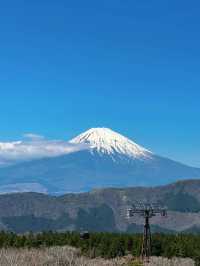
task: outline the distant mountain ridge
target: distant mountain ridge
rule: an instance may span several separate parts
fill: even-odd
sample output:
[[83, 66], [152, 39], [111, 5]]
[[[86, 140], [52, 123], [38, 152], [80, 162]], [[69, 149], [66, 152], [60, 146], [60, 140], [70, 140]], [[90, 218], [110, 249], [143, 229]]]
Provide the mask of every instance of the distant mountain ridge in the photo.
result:
[[78, 230], [101, 231], [142, 232], [143, 218], [136, 215], [130, 219], [126, 219], [126, 212], [128, 207], [132, 204], [139, 201], [142, 202], [157, 203], [168, 208], [168, 214], [166, 218], [159, 216], [151, 218], [152, 231], [157, 232], [164, 232], [168, 233], [179, 232], [197, 233], [200, 232], [200, 180], [187, 180], [174, 183], [166, 186], [162, 186], [151, 188], [142, 187], [97, 189], [90, 192], [77, 194], [68, 194], [61, 196], [53, 196], [36, 193], [18, 193], [14, 194], [0, 195], [0, 229], [9, 230], [19, 233], [23, 233], [29, 231], [37, 232], [47, 230]]
[[94, 188], [113, 187], [148, 186], [163, 185], [183, 179], [200, 178], [200, 169], [188, 166], [160, 156], [156, 155], [150, 151], [142, 147], [125, 137], [107, 128], [93, 128], [72, 139], [69, 143], [75, 146], [81, 146], [81, 150], [79, 150], [59, 156], [40, 159], [20, 163], [8, 167], [0, 168], [0, 193], [35, 191], [36, 192], [44, 192], [52, 194], [62, 194], [70, 192], [80, 192], [89, 191]]

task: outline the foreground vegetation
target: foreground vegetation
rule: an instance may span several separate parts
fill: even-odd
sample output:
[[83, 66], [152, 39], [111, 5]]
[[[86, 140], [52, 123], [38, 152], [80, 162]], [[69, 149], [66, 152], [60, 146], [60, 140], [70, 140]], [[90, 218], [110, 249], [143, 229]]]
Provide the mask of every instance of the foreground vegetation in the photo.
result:
[[[34, 248], [29, 249], [25, 248], [17, 248], [0, 249], [0, 265], [7, 266], [69, 266], [142, 266], [142, 263], [137, 259], [130, 256], [119, 257], [111, 259], [95, 258], [92, 259], [84, 256], [81, 253], [78, 249], [66, 246], [62, 247], [58, 247], [42, 248], [38, 249]], [[177, 258], [169, 259], [158, 257], [152, 257], [148, 266], [194, 266], [194, 262], [190, 259]]]
[[6, 249], [2, 249], [0, 252], [0, 265], [9, 266], [14, 266], [18, 265], [22, 266], [119, 266], [126, 265], [130, 262], [124, 258], [118, 258], [110, 260], [105, 260], [101, 258], [97, 258], [92, 260], [89, 258], [82, 256], [78, 249], [73, 248], [69, 247], [51, 247], [49, 248], [45, 248], [35, 249], [33, 248], [29, 249], [25, 248], [21, 249], [12, 248]]
[[[34, 248], [40, 248], [38, 252], [42, 252], [44, 248], [55, 246], [57, 247], [66, 246], [71, 246], [77, 248], [81, 251], [81, 254], [87, 257], [94, 258], [101, 257], [106, 259], [110, 259], [118, 257], [123, 257], [129, 254], [135, 257], [139, 257], [141, 248], [141, 235], [116, 234], [112, 233], [92, 233], [89, 239], [83, 240], [77, 232], [68, 233], [45, 232], [38, 234], [33, 234], [19, 235], [12, 233], [0, 232], [0, 244], [1, 252], [7, 250], [19, 248], [31, 249]], [[152, 256], [159, 256], [169, 258], [175, 257], [190, 258], [196, 262], [196, 265], [200, 265], [200, 236], [194, 235], [174, 235], [154, 234], [152, 240]]]

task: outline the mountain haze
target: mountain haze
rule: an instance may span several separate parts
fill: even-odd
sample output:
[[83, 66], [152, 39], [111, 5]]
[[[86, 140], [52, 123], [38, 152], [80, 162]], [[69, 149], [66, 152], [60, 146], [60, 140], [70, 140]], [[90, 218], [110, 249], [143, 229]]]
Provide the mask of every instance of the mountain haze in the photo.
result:
[[111, 187], [148, 186], [166, 184], [181, 179], [200, 178], [200, 169], [191, 167], [185, 165], [163, 157], [158, 156], [146, 149], [142, 147], [125, 137], [107, 128], [93, 128], [71, 140], [69, 143], [73, 145], [78, 145], [83, 147], [79, 150], [59, 156], [40, 159], [19, 163], [13, 166], [5, 167], [0, 169], [0, 193], [8, 192], [29, 191], [43, 192], [55, 194], [63, 194], [67, 192], [73, 192], [88, 191], [94, 188]]

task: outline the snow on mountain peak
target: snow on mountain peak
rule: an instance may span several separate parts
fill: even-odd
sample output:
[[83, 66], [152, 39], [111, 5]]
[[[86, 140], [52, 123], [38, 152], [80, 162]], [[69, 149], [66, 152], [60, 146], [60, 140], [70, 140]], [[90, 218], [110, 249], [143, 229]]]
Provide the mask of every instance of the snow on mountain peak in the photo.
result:
[[138, 145], [129, 139], [114, 131], [108, 128], [92, 128], [87, 131], [81, 134], [70, 141], [70, 143], [77, 144], [87, 144], [92, 150], [96, 150], [98, 153], [103, 154], [113, 155], [117, 153], [128, 157], [140, 158], [140, 157], [144, 158], [145, 157], [151, 157], [152, 153], [144, 148]]

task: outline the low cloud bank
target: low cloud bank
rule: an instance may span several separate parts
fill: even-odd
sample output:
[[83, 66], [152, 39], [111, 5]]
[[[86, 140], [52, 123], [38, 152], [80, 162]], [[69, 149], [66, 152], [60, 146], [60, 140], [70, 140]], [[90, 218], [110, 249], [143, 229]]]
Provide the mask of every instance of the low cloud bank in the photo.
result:
[[22, 161], [47, 157], [53, 157], [70, 153], [86, 149], [89, 147], [87, 145], [79, 144], [73, 144], [66, 141], [58, 140], [48, 140], [44, 138], [46, 137], [30, 133], [24, 135], [24, 139], [19, 141], [7, 142], [0, 142], [0, 165], [8, 164], [13, 162]]

